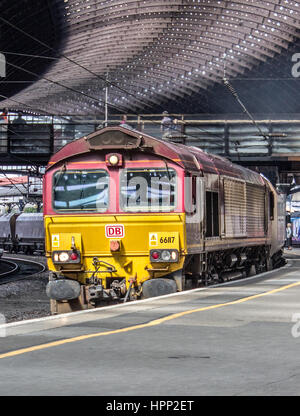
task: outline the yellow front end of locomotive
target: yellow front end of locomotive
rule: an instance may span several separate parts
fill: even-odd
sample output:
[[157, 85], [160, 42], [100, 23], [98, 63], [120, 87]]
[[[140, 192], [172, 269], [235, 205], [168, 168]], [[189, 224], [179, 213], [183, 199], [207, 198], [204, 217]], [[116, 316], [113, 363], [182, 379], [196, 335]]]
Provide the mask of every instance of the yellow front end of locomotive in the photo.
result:
[[112, 282], [124, 282], [127, 290], [132, 281], [138, 292], [143, 282], [147, 280], [169, 275], [183, 268], [186, 252], [185, 214], [166, 213], [168, 214], [152, 214], [85, 216], [45, 216], [46, 248], [49, 269], [61, 276], [79, 281], [83, 285], [88, 285], [93, 277], [99, 280], [105, 289], [110, 289]]

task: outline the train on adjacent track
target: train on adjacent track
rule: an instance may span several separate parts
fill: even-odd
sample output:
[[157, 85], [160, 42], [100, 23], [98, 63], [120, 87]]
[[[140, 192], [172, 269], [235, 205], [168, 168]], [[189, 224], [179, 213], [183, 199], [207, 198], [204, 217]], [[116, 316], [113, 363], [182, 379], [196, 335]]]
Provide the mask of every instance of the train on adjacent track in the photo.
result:
[[10, 213], [0, 216], [0, 249], [10, 253], [39, 254], [44, 254], [45, 250], [45, 242], [44, 221], [42, 213]]
[[225, 281], [253, 274], [281, 266], [284, 261], [282, 257], [285, 234], [285, 200], [264, 176], [235, 164], [224, 158], [206, 153], [195, 147], [189, 147], [154, 138], [137, 131], [118, 127], [108, 127], [66, 145], [51, 158], [44, 179], [44, 205], [46, 253], [50, 275], [47, 292], [51, 300], [52, 312], [57, 313], [96, 307], [109, 300], [125, 301], [167, 294], [216, 282]]

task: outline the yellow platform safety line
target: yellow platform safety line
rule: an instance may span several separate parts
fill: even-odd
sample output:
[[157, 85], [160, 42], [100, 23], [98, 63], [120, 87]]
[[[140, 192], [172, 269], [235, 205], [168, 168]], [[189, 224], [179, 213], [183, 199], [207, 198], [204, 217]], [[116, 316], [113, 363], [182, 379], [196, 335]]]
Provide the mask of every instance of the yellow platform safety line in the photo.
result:
[[116, 334], [124, 333], [140, 329], [156, 326], [166, 322], [192, 314], [219, 308], [226, 306], [236, 305], [239, 304], [262, 297], [277, 293], [300, 285], [300, 281], [270, 291], [255, 295], [250, 296], [233, 301], [190, 310], [174, 314], [158, 319], [157, 319], [145, 324], [141, 324], [121, 329], [111, 331], [89, 334], [61, 340], [26, 348], [21, 349], [2, 354], [0, 354], [0, 359], [21, 355], [27, 353], [55, 347], [89, 339]]

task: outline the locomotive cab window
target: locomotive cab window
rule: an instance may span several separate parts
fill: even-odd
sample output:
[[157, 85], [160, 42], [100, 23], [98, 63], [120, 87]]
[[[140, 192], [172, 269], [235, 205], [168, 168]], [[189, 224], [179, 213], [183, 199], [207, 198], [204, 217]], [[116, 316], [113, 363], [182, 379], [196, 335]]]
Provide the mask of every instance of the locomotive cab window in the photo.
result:
[[56, 172], [53, 181], [53, 206], [56, 211], [73, 212], [84, 211], [93, 212], [107, 212], [108, 207], [109, 176], [105, 170], [91, 170], [87, 171], [79, 170], [74, 171]]
[[176, 206], [176, 182], [177, 178], [176, 171], [171, 168], [166, 169], [160, 168], [146, 168], [142, 169], [125, 169], [121, 171], [120, 182], [120, 207], [122, 211], [129, 212], [170, 212], [174, 210]]
[[219, 228], [219, 199], [218, 194], [217, 192], [213, 192], [207, 191], [206, 194], [206, 237], [217, 237], [220, 235]]
[[185, 211], [188, 216], [193, 216], [197, 211], [197, 177], [195, 176], [187, 176], [186, 175], [184, 184], [185, 190], [185, 195], [184, 193], [185, 201]]

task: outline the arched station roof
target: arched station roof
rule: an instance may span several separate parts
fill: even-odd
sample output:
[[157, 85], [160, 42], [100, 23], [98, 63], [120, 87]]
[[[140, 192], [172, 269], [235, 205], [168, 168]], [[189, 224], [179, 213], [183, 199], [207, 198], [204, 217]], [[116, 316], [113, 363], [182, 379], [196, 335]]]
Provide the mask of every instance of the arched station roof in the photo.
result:
[[[30, 57], [33, 68], [19, 61], [17, 65], [29, 70], [25, 75], [35, 82], [26, 87], [11, 89], [10, 98], [2, 101], [2, 106], [18, 108], [41, 109], [52, 114], [81, 114], [92, 115], [104, 113], [105, 79], [109, 80], [109, 101], [111, 110], [118, 112], [142, 112], [161, 111], [171, 108], [179, 112], [188, 109], [189, 98], [193, 97], [192, 112], [204, 112], [205, 106], [201, 98], [222, 83], [225, 68], [227, 77], [233, 80], [272, 62], [285, 54], [298, 41], [300, 24], [300, 1], [286, 0], [270, 0], [266, 1], [244, 0], [225, 1], [219, 0], [60, 0], [45, 1], [39, 0], [9, 2], [4, 0], [7, 4], [6, 21], [1, 21], [1, 48], [15, 47], [11, 39], [13, 27], [6, 22], [12, 23], [18, 28], [13, 31], [20, 43], [26, 42], [31, 46], [22, 50], [35, 50], [36, 54], [49, 56], [49, 61]], [[12, 72], [8, 72], [7, 81], [15, 79], [23, 70], [8, 66]], [[16, 19], [16, 3], [23, 3], [26, 7]], [[6, 54], [7, 62], [11, 63], [11, 56]], [[41, 2], [40, 9], [31, 10]], [[180, 103], [185, 104], [185, 108], [180, 107]]]

